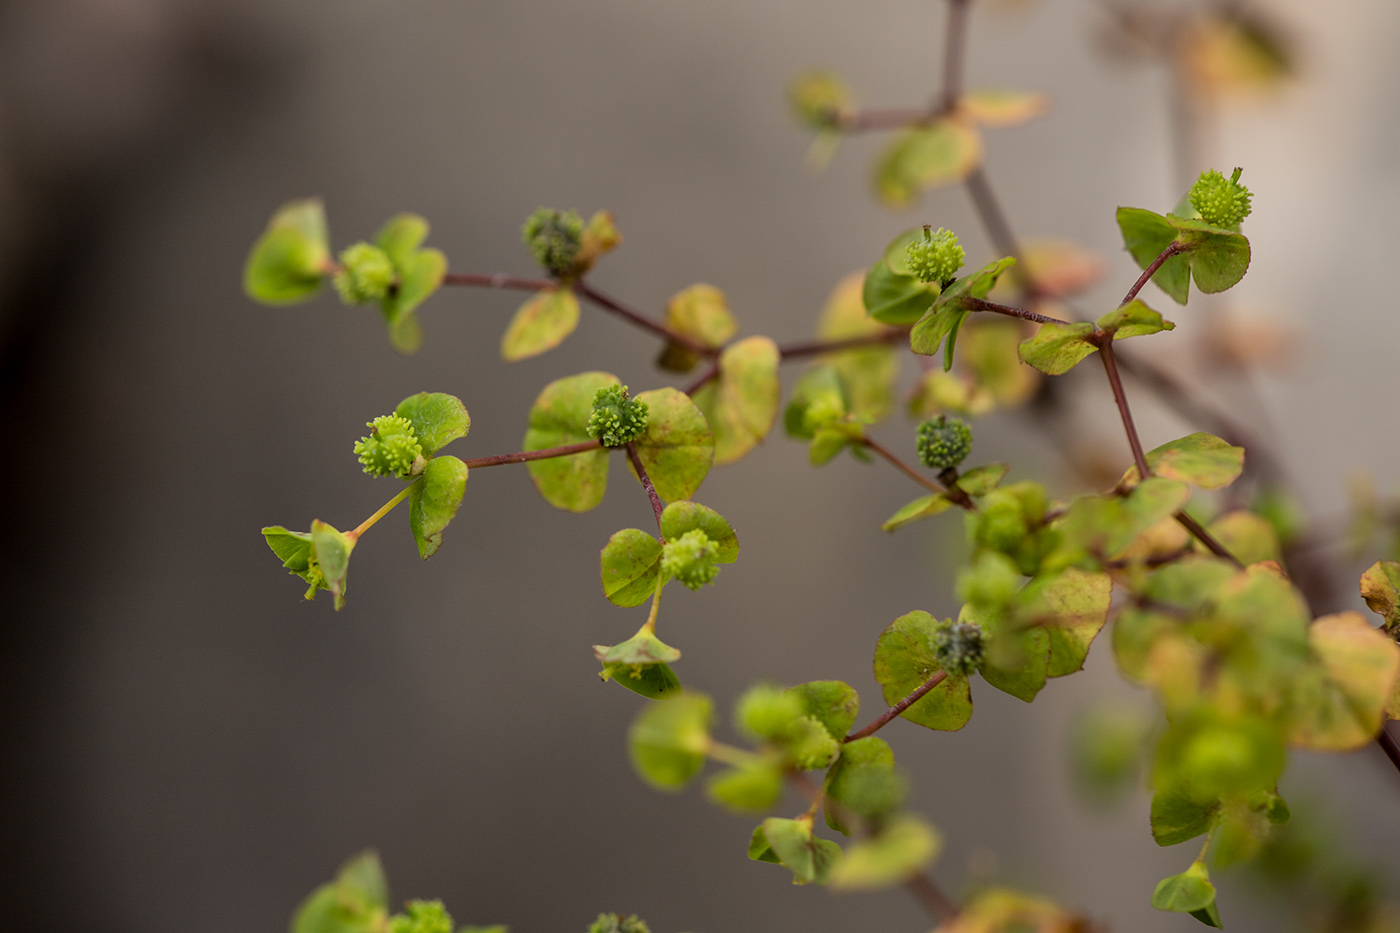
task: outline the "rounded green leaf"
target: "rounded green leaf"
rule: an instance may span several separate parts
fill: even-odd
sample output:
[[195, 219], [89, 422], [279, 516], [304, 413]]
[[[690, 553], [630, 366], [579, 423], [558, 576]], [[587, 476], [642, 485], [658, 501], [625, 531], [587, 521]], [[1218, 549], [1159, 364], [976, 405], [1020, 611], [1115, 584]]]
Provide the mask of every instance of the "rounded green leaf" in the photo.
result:
[[595, 655], [599, 661], [605, 664], [640, 665], [665, 664], [679, 660], [681, 656], [680, 651], [660, 641], [647, 625], [630, 639], [615, 646], [594, 646]]
[[926, 313], [939, 293], [939, 285], [922, 283], [911, 274], [894, 272], [883, 258], [875, 262], [866, 273], [861, 290], [862, 302], [869, 316], [882, 323], [898, 326], [912, 324]]
[[1266, 561], [1283, 561], [1283, 553], [1273, 526], [1263, 517], [1243, 509], [1235, 509], [1221, 516], [1210, 523], [1206, 530], [1227, 550], [1245, 565]]
[[[530, 451], [582, 443], [591, 439], [586, 430], [596, 390], [608, 386], [620, 385], [620, 380], [612, 374], [603, 372], [587, 372], [550, 382], [537, 398], [530, 412], [529, 425], [523, 444], [525, 450]], [[585, 512], [595, 507], [602, 501], [607, 485], [608, 452], [600, 448], [568, 456], [529, 461], [527, 468], [540, 494], [553, 506], [575, 512]]]
[[1049, 639], [1049, 658], [1046, 677], [1057, 677], [1081, 670], [1091, 644], [1106, 622], [1111, 600], [1112, 582], [1107, 573], [1085, 571], [1071, 567], [1053, 576], [1038, 578], [1027, 587], [1022, 597], [1028, 601], [1024, 614], [1042, 627]]
[[963, 322], [972, 309], [966, 299], [984, 299], [1004, 273], [1016, 264], [1015, 257], [1005, 257], [957, 279], [944, 290], [929, 310], [915, 325], [911, 333], [910, 346], [914, 352], [925, 355], [934, 355], [946, 338], [944, 371], [951, 369], [957, 335]]
[[[1242, 473], [1245, 453], [1244, 448], [1231, 445], [1219, 438], [1206, 433], [1198, 432], [1157, 447], [1145, 454], [1148, 464], [1154, 475], [1186, 482], [1204, 489], [1221, 489], [1233, 482]], [[1139, 479], [1136, 467], [1131, 467], [1125, 474], [1123, 484], [1131, 485]]]
[[985, 658], [978, 671], [987, 683], [1025, 702], [1032, 702], [1044, 686], [1049, 673], [1050, 636], [1044, 627], [1026, 627], [1019, 620], [1005, 617], [980, 619], [971, 605], [963, 605], [958, 621], [979, 624], [986, 636]]
[[265, 304], [280, 305], [295, 303], [311, 297], [318, 291], [332, 265], [324, 209], [320, 199], [306, 199], [286, 203], [274, 214], [266, 230], [255, 243], [245, 264], [244, 291], [255, 300]]
[[452, 455], [430, 459], [421, 476], [409, 490], [409, 521], [422, 559], [432, 556], [440, 547], [444, 530], [456, 514], [463, 499], [468, 473], [467, 465]]
[[736, 535], [729, 523], [715, 511], [701, 504], [687, 500], [673, 501], [663, 510], [659, 529], [666, 540], [674, 540], [693, 530], [701, 530], [717, 547], [713, 561], [720, 563], [734, 563], [737, 559], [739, 548]]
[[832, 873], [829, 882], [832, 890], [874, 890], [902, 883], [933, 861], [943, 846], [941, 837], [934, 828], [916, 817], [906, 815], [891, 821], [882, 827], [877, 835], [863, 840], [850, 847]]
[[1209, 878], [1204, 862], [1198, 860], [1186, 872], [1166, 878], [1159, 882], [1152, 896], [1152, 906], [1160, 910], [1188, 913], [1192, 913], [1213, 904], [1215, 897], [1215, 889]]
[[713, 715], [712, 702], [707, 695], [696, 693], [683, 693], [647, 705], [635, 719], [629, 731], [629, 749], [632, 762], [639, 775], [652, 786], [666, 790], [678, 789], [690, 781], [703, 767], [710, 742], [709, 730]]
[[1290, 679], [1286, 700], [1289, 744], [1320, 751], [1346, 751], [1364, 746], [1378, 735], [1400, 671], [1400, 646], [1356, 612], [1345, 612], [1316, 619], [1308, 628], [1308, 641], [1315, 660], [1302, 675]]
[[[682, 688], [678, 679], [667, 663], [636, 664], [610, 663], [605, 665], [599, 676], [604, 681], [610, 680], [640, 695], [653, 699], [663, 699], [679, 693]], [[607, 646], [595, 646], [596, 653]]]
[[387, 884], [376, 853], [370, 851], [362, 854], [343, 866], [335, 881], [320, 886], [307, 897], [298, 908], [291, 923], [291, 933], [364, 933], [383, 923], [388, 903]]
[[1154, 334], [1166, 330], [1172, 330], [1176, 327], [1173, 322], [1163, 319], [1161, 315], [1139, 299], [1134, 300], [1102, 316], [1096, 322], [1097, 327], [1102, 330], [1112, 332], [1115, 340]]
[[502, 338], [501, 355], [507, 361], [517, 361], [538, 355], [554, 348], [575, 330], [580, 316], [580, 305], [571, 288], [550, 288], [537, 292], [521, 305]]
[[[712, 285], [696, 284], [672, 296], [667, 305], [665, 319], [668, 328], [711, 347], [720, 347], [733, 336], [737, 329], [737, 323], [729, 309], [724, 293]], [[659, 367], [675, 372], [688, 372], [699, 360], [699, 355], [693, 350], [668, 342], [658, 360]]]
[[1378, 561], [1364, 572], [1360, 580], [1360, 593], [1370, 609], [1384, 618], [1387, 628], [1391, 629], [1400, 624], [1400, 562], [1390, 561]]
[[[897, 618], [878, 639], [874, 662], [875, 679], [880, 683], [886, 703], [893, 706], [942, 670], [934, 651], [932, 639], [939, 624], [928, 612], [917, 610]], [[973, 712], [967, 676], [951, 675], [900, 714], [905, 718], [931, 729], [955, 731], [965, 726]]]
[[1023, 362], [1048, 375], [1060, 375], [1067, 372], [1098, 349], [1087, 339], [1096, 331], [1093, 324], [1084, 322], [1066, 325], [1050, 323], [1042, 324], [1037, 334], [1019, 344], [1019, 355]]
[[706, 794], [710, 799], [733, 812], [744, 813], [764, 812], [775, 806], [781, 798], [785, 787], [782, 769], [775, 762], [761, 759], [757, 759], [716, 775], [707, 783]]
[[868, 736], [843, 744], [841, 755], [828, 771], [824, 786], [826, 823], [828, 827], [849, 836], [860, 832], [862, 821], [884, 816], [901, 805], [905, 789], [904, 784], [895, 771], [893, 751], [885, 740], [877, 736]]
[[813, 717], [826, 728], [831, 737], [839, 741], [843, 740], [853, 724], [859, 709], [859, 698], [855, 689], [841, 681], [827, 680], [810, 682], [791, 687], [788, 692], [799, 699], [805, 714]]
[[984, 496], [998, 486], [1009, 470], [1009, 466], [1001, 463], [992, 463], [973, 468], [963, 473], [958, 477], [957, 486], [970, 496], [975, 497]]
[[1159, 846], [1172, 846], [1204, 834], [1211, 829], [1220, 806], [1218, 800], [1201, 801], [1195, 798], [1182, 783], [1170, 781], [1160, 785], [1152, 798], [1150, 814], [1151, 831], [1154, 839]]
[[666, 501], [689, 499], [702, 483], [714, 459], [714, 436], [702, 412], [688, 396], [676, 389], [669, 387], [640, 393], [634, 397], [648, 405], [648, 419], [646, 431], [633, 442], [639, 457], [659, 496]]
[[[1140, 208], [1119, 207], [1117, 213], [1117, 218], [1126, 248], [1140, 269], [1146, 270], [1177, 237], [1177, 230], [1162, 215]], [[1153, 282], [1180, 304], [1187, 304], [1190, 282], [1190, 267], [1187, 255], [1179, 254], [1168, 259], [1151, 278]]]
[[654, 595], [661, 569], [662, 545], [652, 536], [638, 529], [625, 529], [614, 534], [602, 550], [600, 558], [601, 579], [605, 596], [616, 605], [627, 607], [639, 605]]
[[1237, 284], [1247, 272], [1251, 258], [1251, 249], [1248, 239], [1240, 233], [1212, 226], [1204, 221], [1167, 215], [1166, 220], [1177, 232], [1176, 238], [1191, 250], [1186, 255], [1190, 265], [1192, 278], [1203, 293], [1210, 294], [1222, 292]]
[[882, 530], [890, 532], [918, 520], [934, 516], [951, 508], [953, 503], [945, 494], [937, 493], [924, 496], [912, 501], [899, 509], [893, 516], [882, 524]]
[[400, 214], [390, 219], [377, 234], [376, 244], [388, 254], [396, 272], [397, 284], [381, 302], [381, 311], [388, 327], [391, 339], [396, 348], [405, 353], [413, 353], [421, 343], [421, 331], [413, 311], [428, 297], [439, 288], [447, 270], [447, 258], [437, 249], [418, 249], [427, 236], [429, 228], [425, 218], [411, 214]]
[[422, 392], [404, 399], [395, 409], [395, 414], [408, 420], [411, 424], [425, 455], [430, 457], [452, 440], [466, 436], [470, 428], [470, 415], [461, 400], [449, 394]]
[[[825, 355], [822, 360], [835, 368], [840, 374], [847, 388], [850, 412], [875, 423], [892, 411], [894, 401], [894, 384], [898, 374], [899, 363], [892, 345], [884, 344], [849, 349]], [[875, 335], [888, 331], [866, 313], [861, 299], [863, 278], [859, 272], [841, 280], [829, 297], [819, 323], [817, 336], [827, 341]]]
[[753, 336], [737, 342], [726, 348], [720, 356], [718, 377], [695, 393], [694, 402], [703, 413], [713, 434], [713, 459], [716, 464], [723, 465], [739, 460], [766, 437], [776, 417], [780, 400], [780, 387], [777, 370], [780, 356], [777, 346], [769, 337]]
[[875, 181], [877, 192], [882, 201], [892, 207], [907, 207], [920, 194], [935, 187], [961, 181], [981, 162], [983, 148], [980, 132], [970, 123], [956, 117], [946, 117], [931, 125], [904, 130], [896, 135], [877, 161]]

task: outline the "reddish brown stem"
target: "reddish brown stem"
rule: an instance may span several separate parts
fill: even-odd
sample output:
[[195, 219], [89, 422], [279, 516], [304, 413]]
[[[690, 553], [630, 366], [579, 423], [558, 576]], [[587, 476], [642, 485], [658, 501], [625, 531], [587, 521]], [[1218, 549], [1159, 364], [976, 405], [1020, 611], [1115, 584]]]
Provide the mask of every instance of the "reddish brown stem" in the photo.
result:
[[897, 342], [908, 337], [910, 327], [888, 329], [877, 333], [846, 338], [800, 342], [779, 346], [780, 357], [783, 361], [866, 346]]
[[867, 726], [845, 737], [844, 742], [850, 742], [872, 735], [901, 714], [909, 707], [945, 680], [947, 676], [947, 671], [940, 671], [931, 678], [887, 710]]
[[692, 395], [697, 391], [718, 377], [719, 373], [719, 359], [717, 356], [700, 375], [681, 390], [687, 395]]
[[930, 123], [942, 114], [941, 109], [919, 108], [873, 108], [845, 115], [836, 115], [833, 124], [835, 129], [850, 133], [877, 130], [896, 129]]
[[955, 503], [969, 511], [976, 511], [976, 506], [966, 492], [954, 485], [941, 486], [918, 472], [882, 445], [870, 438], [864, 437], [859, 441], [862, 445], [884, 459], [907, 476], [934, 493], [945, 494]]
[[636, 450], [634, 443], [628, 442], [625, 448], [630, 461], [650, 499], [658, 529], [663, 545], [665, 541], [664, 534], [661, 534], [661, 520], [664, 507], [646, 470]]
[[1120, 307], [1129, 303], [1137, 296], [1140, 291], [1167, 260], [1181, 253], [1186, 251], [1187, 247], [1177, 241], [1173, 241], [1144, 271], [1128, 292], [1120, 303]]
[[580, 280], [573, 284], [576, 291], [592, 303], [617, 315], [627, 321], [664, 339], [701, 355], [709, 357], [717, 355], [719, 350], [657, 322], [594, 288], [585, 281]]
[[957, 107], [962, 96], [962, 87], [964, 79], [964, 62], [968, 31], [968, 0], [949, 0], [943, 64], [943, 86], [942, 107], [944, 111], [951, 112]]
[[1113, 334], [1100, 331], [1090, 336], [1089, 340], [1099, 348], [1100, 354], [1134, 459], [1139, 471], [1140, 478], [1145, 480], [1151, 473], [1135, 426], [1115, 360], [1113, 348]]
[[1400, 747], [1389, 731], [1386, 724], [1382, 723], [1381, 731], [1377, 737], [1377, 742], [1395, 767], [1400, 770]]
[[1031, 311], [970, 297], [956, 299], [962, 306], [975, 311], [982, 311], [995, 313], [1041, 324], [1056, 324], [1068, 326], [1070, 322]]
[[471, 469], [481, 468], [505, 464], [518, 463], [567, 456], [599, 449], [602, 445], [597, 439], [576, 444], [530, 451], [465, 460], [465, 465]]

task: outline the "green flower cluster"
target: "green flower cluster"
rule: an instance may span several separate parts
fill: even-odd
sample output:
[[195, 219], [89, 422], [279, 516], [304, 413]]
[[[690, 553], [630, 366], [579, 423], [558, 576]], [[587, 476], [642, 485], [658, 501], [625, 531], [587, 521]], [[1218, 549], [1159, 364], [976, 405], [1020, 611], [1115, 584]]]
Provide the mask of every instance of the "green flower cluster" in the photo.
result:
[[648, 405], [644, 402], [629, 398], [627, 386], [614, 386], [599, 388], [594, 395], [591, 413], [586, 428], [588, 435], [598, 440], [606, 447], [621, 447], [640, 436], [646, 429], [648, 417]]
[[345, 249], [338, 257], [342, 268], [333, 277], [333, 284], [344, 302], [348, 304], [365, 304], [380, 300], [387, 296], [396, 279], [395, 270], [389, 257], [383, 249], [361, 241]]
[[694, 529], [675, 539], [665, 542], [662, 559], [662, 571], [680, 582], [689, 589], [696, 590], [714, 580], [719, 570], [715, 560], [718, 549], [717, 544], [700, 529]]
[[951, 675], [968, 675], [977, 670], [984, 658], [984, 637], [981, 627], [971, 623], [955, 623], [939, 629], [933, 638], [933, 650], [944, 670]]
[[354, 451], [367, 474], [378, 477], [396, 476], [405, 479], [422, 453], [422, 449], [409, 420], [397, 415], [384, 415], [366, 424], [372, 428], [371, 435], [356, 442]]
[[588, 933], [650, 933], [649, 925], [635, 914], [623, 918], [616, 914], [607, 913], [599, 915], [597, 919], [588, 927]]
[[917, 450], [921, 462], [930, 469], [943, 470], [957, 467], [970, 453], [972, 446], [972, 431], [962, 420], [941, 415], [937, 418], [925, 421], [919, 426], [917, 434]]
[[574, 272], [576, 261], [582, 247], [584, 224], [577, 212], [539, 208], [528, 218], [522, 228], [523, 240], [529, 247], [537, 263], [553, 276], [563, 278]]
[[453, 933], [454, 927], [453, 920], [440, 900], [428, 901], [415, 900], [408, 903], [406, 913], [395, 915], [388, 920], [387, 933]]
[[965, 261], [965, 252], [954, 233], [944, 228], [932, 232], [929, 225], [924, 225], [922, 239], [916, 239], [907, 245], [906, 252], [910, 272], [922, 282], [945, 285], [953, 279]]
[[1190, 202], [1200, 214], [1203, 220], [1216, 227], [1231, 228], [1236, 226], [1251, 213], [1251, 192], [1238, 182], [1243, 169], [1236, 167], [1230, 179], [1226, 179], [1219, 171], [1211, 170], [1203, 173], [1187, 194]]
[[736, 726], [748, 734], [781, 747], [787, 759], [804, 769], [826, 767], [837, 754], [841, 745], [815, 717], [805, 714], [800, 699], [778, 686], [760, 685], [749, 689], [737, 701], [735, 709]]

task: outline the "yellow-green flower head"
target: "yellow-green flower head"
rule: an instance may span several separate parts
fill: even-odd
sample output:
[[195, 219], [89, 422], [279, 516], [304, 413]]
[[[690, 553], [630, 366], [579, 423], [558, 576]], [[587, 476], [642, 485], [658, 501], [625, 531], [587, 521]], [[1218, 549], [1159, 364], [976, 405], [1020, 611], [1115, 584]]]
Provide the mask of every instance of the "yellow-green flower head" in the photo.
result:
[[648, 417], [648, 406], [645, 402], [629, 398], [627, 386], [607, 386], [597, 390], [592, 403], [592, 409], [586, 429], [589, 436], [599, 440], [606, 447], [621, 447], [640, 436], [646, 429]]
[[984, 637], [981, 627], [971, 623], [951, 623], [935, 631], [933, 638], [933, 650], [941, 665], [950, 675], [967, 675], [978, 669], [984, 658]]
[[1242, 222], [1251, 212], [1252, 193], [1238, 182], [1243, 169], [1236, 167], [1231, 178], [1227, 179], [1215, 169], [1203, 173], [1187, 194], [1190, 202], [1200, 214], [1204, 221], [1216, 227], [1233, 228]]
[[952, 280], [964, 263], [965, 252], [954, 233], [941, 227], [935, 233], [925, 224], [922, 238], [917, 238], [905, 247], [910, 270], [921, 282], [945, 285]]
[[441, 901], [426, 901], [416, 900], [408, 903], [406, 913], [395, 915], [388, 920], [387, 933], [453, 933], [454, 927], [453, 920]]
[[715, 561], [718, 545], [700, 529], [694, 529], [675, 539], [667, 541], [663, 549], [662, 571], [680, 582], [689, 589], [695, 590], [714, 581], [719, 569]]
[[919, 426], [917, 436], [917, 447], [920, 460], [926, 467], [940, 471], [957, 467], [970, 453], [972, 446], [972, 434], [970, 429], [962, 420], [941, 415], [935, 419], [927, 420]]
[[390, 259], [385, 250], [361, 241], [340, 252], [339, 260], [342, 268], [334, 275], [333, 282], [343, 301], [348, 304], [367, 304], [384, 298], [395, 283], [396, 275]]
[[378, 477], [396, 476], [405, 479], [423, 452], [409, 420], [397, 415], [379, 416], [367, 425], [372, 428], [371, 435], [356, 442], [354, 451], [367, 474]]
[[578, 254], [582, 246], [584, 224], [582, 218], [574, 211], [560, 211], [541, 207], [527, 219], [522, 229], [523, 238], [538, 264], [555, 277], [565, 277], [573, 272]]

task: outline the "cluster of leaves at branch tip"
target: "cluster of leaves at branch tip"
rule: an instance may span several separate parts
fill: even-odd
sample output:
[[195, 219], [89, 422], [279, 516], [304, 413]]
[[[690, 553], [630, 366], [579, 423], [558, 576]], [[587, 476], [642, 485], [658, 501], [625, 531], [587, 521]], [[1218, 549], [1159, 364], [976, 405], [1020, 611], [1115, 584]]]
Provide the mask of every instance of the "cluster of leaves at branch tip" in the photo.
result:
[[413, 900], [406, 905], [406, 912], [390, 917], [385, 933], [455, 933], [453, 919], [440, 900]]
[[952, 281], [965, 262], [965, 252], [956, 235], [951, 231], [941, 227], [934, 233], [929, 225], [924, 225], [922, 238], [913, 240], [906, 247], [908, 266], [912, 274], [920, 281], [926, 283], [936, 283], [942, 288]]
[[1236, 167], [1230, 179], [1226, 179], [1220, 172], [1214, 170], [1204, 171], [1187, 194], [1191, 204], [1206, 222], [1214, 226], [1229, 229], [1237, 227], [1251, 212], [1251, 192], [1239, 182], [1243, 168]]
[[333, 284], [345, 304], [354, 305], [373, 303], [386, 297], [397, 280], [391, 259], [383, 249], [364, 242], [359, 242], [343, 250], [339, 256], [340, 268], [333, 277]]
[[586, 429], [587, 434], [609, 448], [621, 447], [641, 436], [647, 428], [649, 408], [645, 401], [629, 398], [628, 386], [608, 385], [596, 389]]
[[970, 453], [972, 448], [972, 433], [970, 427], [960, 419], [941, 416], [925, 421], [919, 426], [917, 434], [917, 451], [921, 462], [930, 469], [942, 470], [953, 469], [960, 465]]
[[800, 76], [789, 86], [789, 102], [799, 121], [811, 129], [820, 131], [833, 128], [853, 107], [853, 94], [844, 80], [837, 74], [825, 71], [814, 71]]
[[720, 547], [702, 530], [697, 528], [689, 531], [674, 540], [668, 540], [664, 545], [661, 566], [662, 573], [677, 580], [689, 589], [696, 590], [713, 582], [719, 571], [717, 563]]
[[583, 243], [584, 223], [578, 212], [539, 208], [527, 219], [522, 228], [523, 239], [538, 264], [556, 278], [566, 278], [573, 272]]
[[588, 928], [588, 933], [650, 933], [649, 925], [635, 914], [624, 917], [614, 913], [602, 913]]
[[372, 429], [370, 436], [362, 438], [354, 444], [354, 451], [365, 472], [371, 476], [408, 478], [423, 452], [412, 425], [406, 418], [396, 415], [383, 415], [366, 424]]
[[809, 714], [801, 698], [791, 691], [772, 685], [758, 685], [745, 692], [735, 704], [735, 722], [739, 730], [757, 739], [781, 748], [785, 757], [798, 767], [807, 770], [827, 767], [840, 749], [840, 743], [820, 720]]

